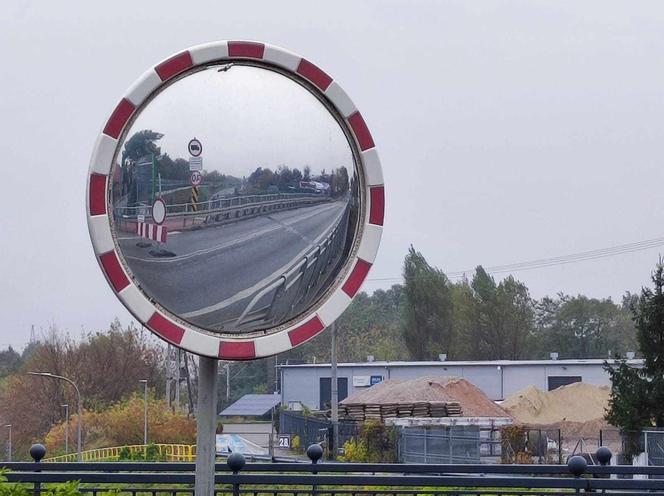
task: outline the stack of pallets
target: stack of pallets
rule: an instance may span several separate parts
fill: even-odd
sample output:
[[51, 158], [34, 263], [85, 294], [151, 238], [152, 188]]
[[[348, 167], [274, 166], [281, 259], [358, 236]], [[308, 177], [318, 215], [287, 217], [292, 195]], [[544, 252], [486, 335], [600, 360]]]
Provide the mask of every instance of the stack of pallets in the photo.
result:
[[433, 401], [429, 403], [429, 413], [430, 417], [444, 417], [448, 416], [447, 409], [447, 403], [443, 401]]
[[397, 417], [401, 418], [408, 417], [412, 417], [412, 413], [413, 407], [412, 403], [400, 403], [397, 407]]
[[463, 413], [462, 408], [460, 403], [456, 401], [450, 401], [452, 402], [447, 402], [446, 406], [447, 416], [461, 416]]
[[398, 415], [398, 403], [386, 403], [381, 405], [381, 415], [382, 419], [392, 418], [396, 418]]
[[365, 420], [381, 420], [381, 404], [365, 404], [364, 407], [364, 414]]
[[413, 407], [412, 416], [415, 417], [429, 417], [429, 402], [425, 401], [419, 401], [413, 403]]

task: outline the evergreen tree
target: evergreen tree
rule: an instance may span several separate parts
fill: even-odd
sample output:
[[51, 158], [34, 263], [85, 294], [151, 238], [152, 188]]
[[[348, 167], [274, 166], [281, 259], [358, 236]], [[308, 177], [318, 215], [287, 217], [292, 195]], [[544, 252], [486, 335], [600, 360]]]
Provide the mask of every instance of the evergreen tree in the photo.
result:
[[625, 430], [639, 431], [646, 427], [664, 427], [664, 267], [660, 261], [652, 277], [654, 288], [643, 288], [640, 297], [631, 307], [637, 332], [637, 340], [640, 352], [644, 359], [644, 367], [640, 369], [631, 368], [623, 359], [616, 367], [606, 363], [605, 367], [611, 376], [612, 386], [611, 396], [606, 418], [610, 423]]
[[404, 287], [403, 291], [405, 297], [402, 328], [403, 338], [412, 358], [418, 360], [435, 358], [439, 353], [446, 353], [453, 358], [456, 350], [456, 340], [454, 335], [453, 316], [453, 298], [451, 286], [447, 278], [443, 272], [429, 265], [423, 255], [417, 251], [411, 246], [404, 262], [403, 276], [404, 280]]

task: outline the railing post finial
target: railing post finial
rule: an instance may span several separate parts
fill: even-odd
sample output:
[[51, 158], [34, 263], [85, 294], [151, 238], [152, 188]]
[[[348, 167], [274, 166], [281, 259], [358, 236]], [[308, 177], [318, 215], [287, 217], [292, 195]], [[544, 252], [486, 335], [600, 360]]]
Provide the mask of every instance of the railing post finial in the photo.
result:
[[37, 443], [32, 445], [29, 451], [30, 455], [37, 464], [45, 457], [46, 453], [46, 449], [44, 445], [39, 443]]
[[244, 466], [246, 462], [244, 457], [241, 453], [232, 453], [228, 456], [227, 463], [228, 466], [234, 474], [238, 474], [238, 473]]
[[597, 449], [595, 456], [601, 466], [605, 466], [609, 464], [612, 457], [613, 456], [611, 450], [606, 447], [602, 446]]
[[587, 462], [583, 456], [576, 455], [569, 458], [567, 464], [569, 472], [577, 478], [586, 472], [587, 466]]

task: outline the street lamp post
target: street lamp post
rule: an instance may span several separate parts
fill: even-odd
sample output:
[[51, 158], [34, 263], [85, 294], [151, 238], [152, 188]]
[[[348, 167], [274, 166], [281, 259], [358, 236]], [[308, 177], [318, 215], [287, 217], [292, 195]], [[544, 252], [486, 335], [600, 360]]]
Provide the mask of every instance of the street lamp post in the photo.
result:
[[144, 384], [144, 445], [147, 446], [148, 442], [148, 380], [139, 380], [140, 383]]
[[5, 427], [8, 428], [8, 444], [7, 448], [8, 452], [7, 456], [8, 458], [8, 462], [12, 462], [12, 425], [10, 424], [6, 424]]
[[62, 404], [64, 405], [60, 405], [65, 409], [66, 424], [65, 435], [65, 454], [68, 454], [68, 450], [69, 430], [69, 405], [67, 404]]
[[81, 401], [81, 397], [79, 389], [75, 383], [72, 380], [62, 376], [46, 372], [28, 372], [28, 375], [47, 377], [52, 379], [56, 379], [65, 381], [73, 386], [76, 392], [77, 396], [77, 417], [78, 415], [77, 424], [77, 461], [81, 462], [81, 428], [82, 422]]

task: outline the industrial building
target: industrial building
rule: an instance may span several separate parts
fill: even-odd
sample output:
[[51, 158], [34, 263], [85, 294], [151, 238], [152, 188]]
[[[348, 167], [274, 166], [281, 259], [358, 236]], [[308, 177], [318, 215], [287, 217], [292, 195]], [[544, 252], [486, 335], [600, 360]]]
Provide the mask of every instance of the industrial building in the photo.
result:
[[[585, 359], [563, 360], [545, 360], [450, 361], [394, 362], [371, 361], [360, 363], [341, 363], [337, 365], [338, 389], [339, 401], [363, 389], [387, 379], [409, 379], [428, 376], [454, 376], [464, 378], [479, 388], [492, 400], [499, 401], [529, 386], [534, 386], [545, 391], [576, 382], [582, 382], [595, 385], [610, 385], [609, 375], [604, 369], [605, 359]], [[302, 406], [312, 409], [326, 409], [329, 405], [331, 394], [331, 365], [325, 364], [280, 364], [281, 404], [290, 409], [298, 409]], [[643, 367], [643, 360], [631, 358], [626, 361], [631, 367]]]

